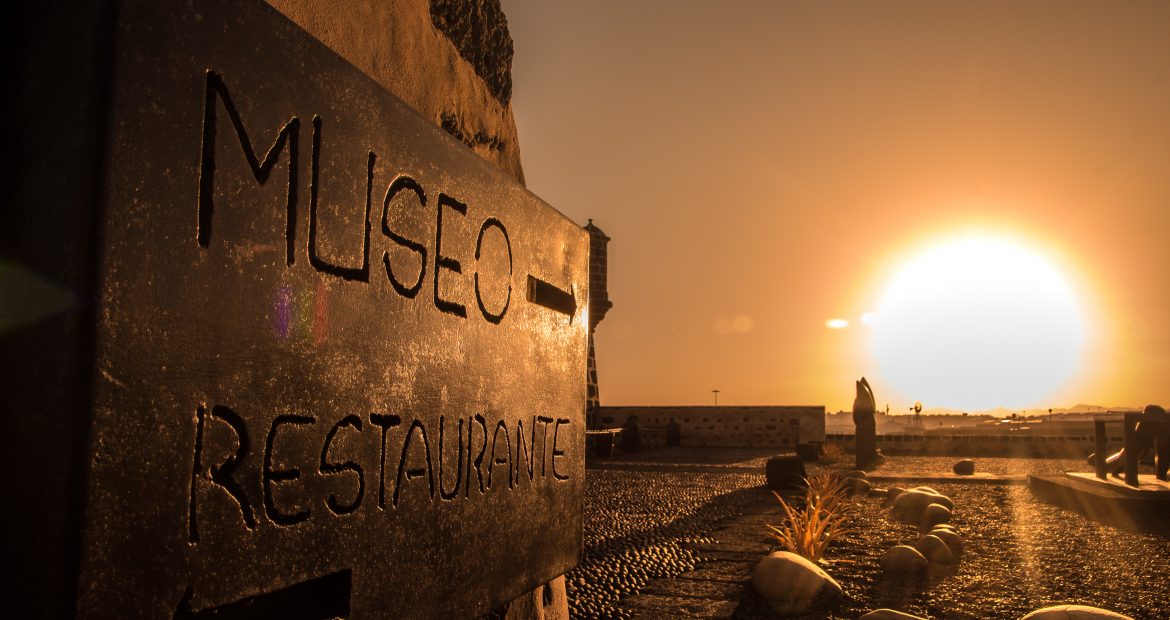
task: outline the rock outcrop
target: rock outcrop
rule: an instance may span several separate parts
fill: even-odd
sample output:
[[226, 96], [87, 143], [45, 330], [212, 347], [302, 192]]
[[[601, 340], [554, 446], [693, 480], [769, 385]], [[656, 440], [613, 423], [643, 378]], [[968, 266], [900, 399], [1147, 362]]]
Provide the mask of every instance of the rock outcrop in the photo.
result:
[[512, 43], [499, 0], [395, 0], [351, 2], [342, 10], [332, 3], [307, 0], [266, 0], [267, 2], [428, 119], [523, 184], [524, 180], [514, 119], [510, 104]]

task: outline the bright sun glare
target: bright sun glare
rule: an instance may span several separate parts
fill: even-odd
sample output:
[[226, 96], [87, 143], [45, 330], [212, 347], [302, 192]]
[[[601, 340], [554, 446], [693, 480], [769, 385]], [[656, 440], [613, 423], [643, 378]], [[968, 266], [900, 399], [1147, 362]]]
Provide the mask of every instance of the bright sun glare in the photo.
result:
[[1011, 407], [1035, 406], [1064, 385], [1078, 368], [1085, 332], [1080, 308], [1066, 279], [1043, 257], [1006, 240], [978, 237], [954, 241], [930, 248], [904, 266], [887, 288], [872, 321], [874, 353], [882, 381], [905, 398], [937, 406], [974, 411], [1000, 406]]

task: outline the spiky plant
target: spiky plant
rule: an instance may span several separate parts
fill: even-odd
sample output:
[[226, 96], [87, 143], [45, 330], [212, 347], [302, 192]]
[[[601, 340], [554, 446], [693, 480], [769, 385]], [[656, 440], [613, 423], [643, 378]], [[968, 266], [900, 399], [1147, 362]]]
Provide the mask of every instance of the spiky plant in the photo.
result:
[[845, 480], [832, 473], [819, 473], [806, 477], [805, 506], [798, 507], [788, 503], [779, 493], [773, 492], [785, 514], [785, 521], [779, 525], [768, 525], [769, 532], [785, 549], [814, 561], [819, 561], [828, 545], [846, 532], [845, 521], [841, 508], [849, 496]]

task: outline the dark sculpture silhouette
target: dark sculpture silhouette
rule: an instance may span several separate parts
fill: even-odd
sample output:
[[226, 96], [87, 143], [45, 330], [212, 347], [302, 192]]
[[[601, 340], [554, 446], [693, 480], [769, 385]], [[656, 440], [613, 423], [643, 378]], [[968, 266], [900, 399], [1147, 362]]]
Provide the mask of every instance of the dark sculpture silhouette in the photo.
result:
[[642, 449], [640, 433], [640, 427], [638, 422], [636, 416], [630, 415], [622, 428], [619, 438], [619, 446], [623, 452], [636, 452]]
[[[1170, 464], [1170, 415], [1160, 406], [1151, 404], [1146, 406], [1137, 424], [1135, 432], [1136, 440], [1134, 446], [1127, 446], [1106, 458], [1106, 470], [1115, 477], [1119, 477], [1125, 466], [1125, 458], [1128, 450], [1134, 451], [1139, 462], [1154, 458], [1156, 449], [1155, 471], [1157, 479], [1165, 481]], [[1094, 462], [1096, 454], [1089, 456], [1090, 463]]]
[[862, 377], [856, 384], [856, 395], [853, 407], [853, 417], [855, 424], [855, 462], [858, 469], [872, 466], [878, 463], [880, 458], [876, 449], [876, 423], [875, 419], [876, 405], [872, 390], [866, 379]]

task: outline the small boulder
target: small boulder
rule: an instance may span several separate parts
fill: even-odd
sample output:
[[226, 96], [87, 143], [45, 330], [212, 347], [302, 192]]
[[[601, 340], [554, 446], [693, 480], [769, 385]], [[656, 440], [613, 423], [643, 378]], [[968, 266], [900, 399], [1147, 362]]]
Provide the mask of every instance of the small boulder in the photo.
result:
[[933, 503], [924, 508], [921, 524], [922, 530], [927, 531], [933, 529], [935, 525], [947, 523], [950, 521], [952, 515], [951, 510], [941, 504]]
[[937, 535], [929, 534], [919, 538], [914, 547], [925, 557], [932, 563], [949, 564], [955, 562], [955, 557], [949, 546]]
[[904, 488], [896, 486], [891, 486], [886, 492], [886, 497], [884, 502], [884, 506], [888, 507], [892, 505], [895, 499], [906, 490]]
[[858, 478], [847, 478], [846, 481], [847, 487], [854, 495], [864, 495], [869, 493], [873, 485], [866, 479]]
[[856, 470], [852, 470], [846, 473], [844, 477], [847, 479], [851, 479], [855, 478], [864, 480], [868, 480], [868, 477], [865, 471], [857, 469]]
[[869, 612], [861, 616], [859, 620], [926, 620], [924, 618], [890, 609], [884, 608]]
[[1025, 615], [1021, 620], [1134, 620], [1130, 617], [1118, 613], [1095, 607], [1080, 605], [1059, 605], [1036, 610]]
[[930, 497], [933, 503], [938, 503], [943, 505], [952, 510], [954, 509], [954, 503], [950, 498], [928, 487], [921, 487], [912, 490], [926, 495]]
[[953, 501], [942, 495], [923, 488], [917, 488], [908, 490], [900, 494], [894, 499], [891, 509], [892, 514], [895, 518], [911, 524], [918, 524], [922, 521], [925, 509], [932, 504], [938, 504], [950, 510], [954, 507]]
[[939, 537], [945, 543], [952, 553], [956, 560], [962, 555], [964, 544], [961, 536], [951, 529], [940, 528], [936, 526], [929, 534]]
[[774, 610], [782, 614], [800, 613], [810, 609], [817, 600], [831, 601], [838, 599], [842, 596], [842, 587], [821, 568], [809, 560], [799, 555], [785, 551], [778, 551], [762, 558], [753, 571], [752, 584], [755, 591], [765, 598]]
[[931, 503], [929, 495], [918, 491], [908, 490], [896, 496], [892, 503], [892, 510], [896, 513], [910, 515], [920, 515], [922, 510]]
[[803, 461], [798, 456], [776, 456], [768, 459], [765, 466], [765, 475], [767, 488], [774, 490], [796, 490], [805, 488], [806, 484], [805, 480], [806, 472]]
[[954, 474], [968, 476], [975, 474], [975, 462], [970, 459], [964, 459], [955, 463], [953, 467]]
[[929, 566], [929, 562], [923, 554], [913, 547], [906, 545], [898, 545], [886, 551], [879, 560], [882, 569], [889, 573], [915, 573], [925, 571]]

